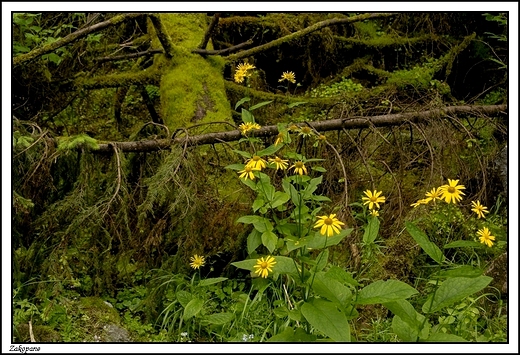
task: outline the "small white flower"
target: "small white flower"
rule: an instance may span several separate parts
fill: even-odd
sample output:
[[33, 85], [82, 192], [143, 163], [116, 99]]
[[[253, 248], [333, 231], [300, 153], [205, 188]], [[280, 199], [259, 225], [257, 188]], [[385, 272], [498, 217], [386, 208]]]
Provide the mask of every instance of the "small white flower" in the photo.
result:
[[186, 332], [182, 332], [180, 335], [183, 337], [187, 337], [188, 335], [188, 333]]

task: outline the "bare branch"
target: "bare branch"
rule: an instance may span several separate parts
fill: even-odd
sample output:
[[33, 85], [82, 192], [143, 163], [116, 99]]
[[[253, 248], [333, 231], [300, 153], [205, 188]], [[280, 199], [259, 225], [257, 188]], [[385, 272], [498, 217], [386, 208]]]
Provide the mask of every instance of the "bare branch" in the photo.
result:
[[57, 41], [31, 51], [13, 58], [13, 66], [17, 66], [26, 62], [28, 62], [40, 56], [51, 52], [89, 34], [100, 31], [106, 28], [119, 24], [123, 22], [144, 15], [140, 13], [128, 13], [130, 14], [119, 15], [115, 16], [108, 20], [74, 32]]
[[158, 14], [150, 14], [149, 17], [151, 20], [156, 32], [156, 34], [164, 49], [166, 57], [170, 59], [173, 57], [174, 49], [173, 50], [174, 45], [167, 31]]
[[[492, 105], [488, 106], [455, 106], [439, 109], [420, 112], [405, 113], [358, 118], [335, 119], [323, 121], [318, 121], [298, 124], [301, 125], [309, 125], [318, 132], [347, 129], [355, 129], [371, 127], [380, 127], [398, 125], [409, 122], [417, 123], [438, 117], [439, 118], [450, 115], [465, 114], [476, 114], [491, 115], [503, 112], [507, 109], [507, 105]], [[128, 142], [112, 142], [105, 144], [99, 144], [99, 149], [92, 152], [105, 153], [112, 152], [114, 145], [123, 152], [149, 152], [167, 149], [174, 144], [186, 144], [190, 146], [228, 142], [238, 140], [243, 137], [238, 129], [232, 131], [211, 133], [186, 137], [178, 137], [174, 139], [163, 139]], [[273, 125], [271, 126], [265, 126], [258, 130], [253, 131], [255, 137], [267, 137], [279, 134], [277, 126]]]
[[237, 51], [253, 44], [253, 40], [249, 40], [247, 41], [231, 47], [219, 50], [212, 50], [200, 49], [198, 48], [191, 51], [193, 53], [203, 55], [229, 55], [229, 54]]
[[145, 51], [138, 52], [124, 55], [114, 56], [102, 57], [94, 59], [94, 61], [101, 62], [99, 63], [111, 61], [123, 60], [145, 56], [152, 55], [160, 53], [164, 53], [163, 49], [157, 48], [159, 49], [152, 49]]

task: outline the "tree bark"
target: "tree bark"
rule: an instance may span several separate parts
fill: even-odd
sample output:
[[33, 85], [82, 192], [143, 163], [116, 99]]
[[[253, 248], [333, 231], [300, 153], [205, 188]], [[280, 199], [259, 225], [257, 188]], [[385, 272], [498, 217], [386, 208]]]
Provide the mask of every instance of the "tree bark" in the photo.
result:
[[[507, 105], [491, 105], [487, 106], [453, 106], [434, 110], [367, 117], [357, 118], [333, 119], [329, 120], [304, 123], [300, 123], [299, 126], [309, 125], [320, 132], [345, 129], [355, 129], [373, 127], [380, 127], [398, 125], [409, 122], [417, 123], [427, 121], [428, 119], [445, 117], [449, 115], [466, 114], [470, 114], [493, 115], [507, 110]], [[173, 144], [186, 144], [190, 146], [221, 143], [239, 140], [242, 136], [239, 130], [232, 131], [211, 133], [193, 136], [179, 137], [172, 140], [166, 139], [151, 140], [128, 142], [114, 142], [99, 144], [99, 149], [92, 152], [101, 153], [109, 153], [113, 152], [113, 145], [123, 152], [150, 152], [167, 149]], [[255, 137], [264, 137], [273, 136], [279, 133], [276, 125], [266, 126], [252, 132]]]
[[128, 13], [130, 14], [118, 15], [108, 20], [74, 32], [57, 41], [31, 51], [13, 58], [13, 66], [17, 66], [24, 63], [32, 60], [38, 57], [51, 52], [89, 34], [102, 30], [108, 27], [116, 25], [133, 18], [145, 15], [140, 13]]

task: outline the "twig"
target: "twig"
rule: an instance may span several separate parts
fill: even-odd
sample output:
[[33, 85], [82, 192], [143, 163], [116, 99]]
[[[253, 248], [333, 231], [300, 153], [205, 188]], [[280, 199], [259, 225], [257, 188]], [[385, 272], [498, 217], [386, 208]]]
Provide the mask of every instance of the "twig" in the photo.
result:
[[213, 16], [212, 20], [206, 31], [202, 40], [201, 43], [198, 48], [204, 50], [206, 47], [209, 41], [211, 34], [213, 31], [216, 25], [218, 24], [220, 16], [220, 13], [215, 13]]
[[36, 342], [35, 338], [33, 333], [32, 322], [33, 321], [29, 320], [29, 327], [30, 341], [34, 343]]
[[247, 41], [234, 46], [223, 49], [217, 50], [209, 50], [197, 48], [198, 49], [194, 49], [190, 52], [197, 54], [204, 55], [228, 55], [253, 44], [253, 40], [249, 40]]
[[156, 48], [158, 49], [151, 49], [144, 51], [128, 54], [116, 56], [109, 56], [105, 57], [95, 58], [94, 61], [102, 63], [103, 62], [122, 60], [124, 60], [134, 58], [162, 53], [164, 53], [164, 50], [160, 48]]
[[118, 176], [117, 183], [116, 191], [115, 192], [109, 201], [108, 201], [106, 209], [102, 217], [103, 218], [109, 210], [111, 204], [118, 194], [120, 189], [122, 179], [121, 174], [121, 166], [118, 148], [116, 145], [112, 145], [116, 157], [117, 167], [117, 172]]

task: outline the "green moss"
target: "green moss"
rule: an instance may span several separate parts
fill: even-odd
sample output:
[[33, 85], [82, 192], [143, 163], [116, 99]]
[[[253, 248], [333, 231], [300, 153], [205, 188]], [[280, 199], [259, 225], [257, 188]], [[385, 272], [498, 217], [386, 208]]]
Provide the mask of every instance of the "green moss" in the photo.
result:
[[118, 313], [116, 309], [110, 306], [106, 303], [101, 298], [97, 297], [85, 297], [80, 299], [78, 307], [82, 313], [87, 315], [89, 319], [93, 319], [96, 323], [99, 322], [110, 324], [120, 324], [120, 318]]

